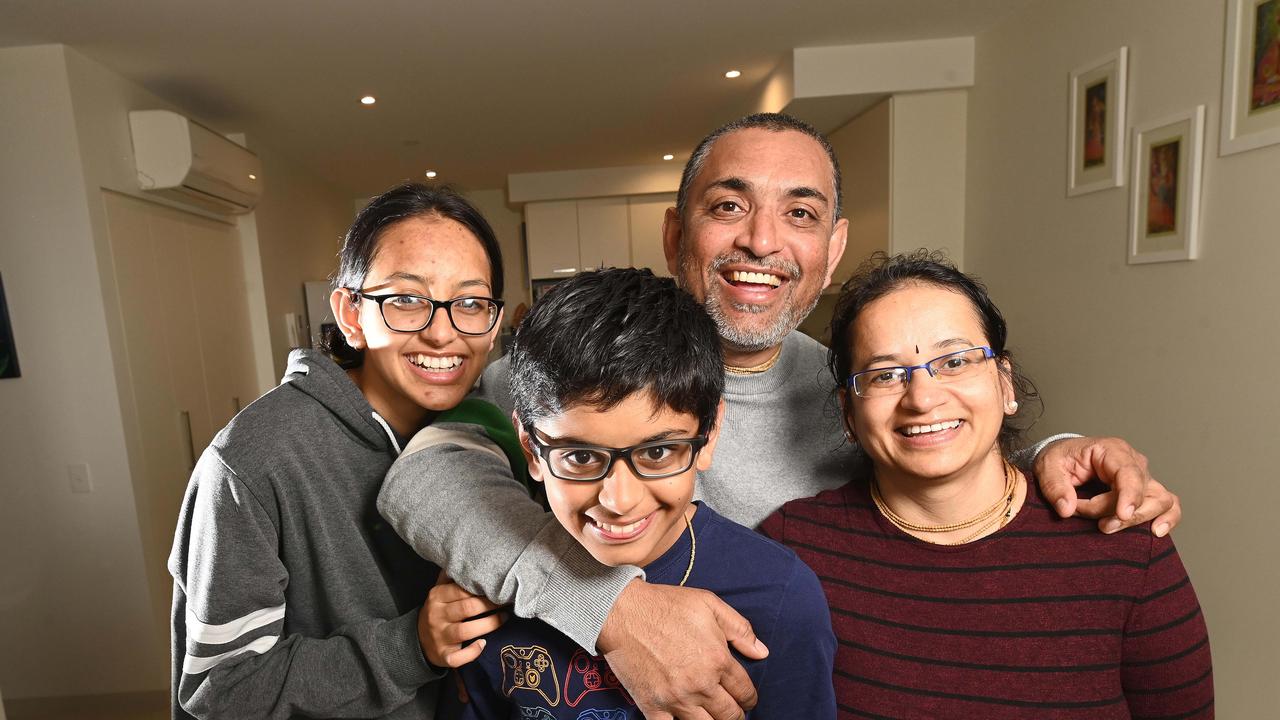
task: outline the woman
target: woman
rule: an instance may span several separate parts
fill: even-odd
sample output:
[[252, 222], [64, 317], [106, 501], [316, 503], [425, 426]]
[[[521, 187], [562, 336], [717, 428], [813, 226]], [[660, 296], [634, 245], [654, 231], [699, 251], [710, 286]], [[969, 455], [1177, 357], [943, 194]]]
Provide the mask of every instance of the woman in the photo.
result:
[[1212, 676], [1206, 629], [1193, 591], [1170, 538], [1153, 538], [1146, 527], [1102, 536], [1087, 519], [1060, 519], [1007, 458], [1019, 435], [1013, 419], [1035, 393], [1015, 368], [1007, 350], [1005, 322], [982, 285], [933, 254], [873, 258], [844, 286], [832, 323], [830, 366], [837, 380], [846, 428], [873, 468], [873, 479], [789, 503], [761, 526], [765, 533], [794, 547], [821, 578], [831, 606], [838, 644], [834, 679], [840, 711], [847, 717], [1064, 718], [1213, 717]]
[[[294, 351], [283, 383], [242, 411], [215, 439], [199, 461], [188, 488], [169, 565], [175, 580], [173, 615], [174, 717], [434, 717], [437, 680], [444, 674], [423, 655], [430, 634], [423, 606], [438, 569], [422, 560], [380, 519], [374, 503], [385, 474], [407, 440], [439, 413], [461, 403], [483, 370], [501, 318], [502, 268], [499, 246], [489, 225], [471, 205], [453, 192], [408, 183], [380, 195], [358, 214], [344, 241], [331, 302], [342, 336], [339, 365], [318, 352]], [[468, 639], [492, 630], [501, 619], [494, 615], [463, 627]]]

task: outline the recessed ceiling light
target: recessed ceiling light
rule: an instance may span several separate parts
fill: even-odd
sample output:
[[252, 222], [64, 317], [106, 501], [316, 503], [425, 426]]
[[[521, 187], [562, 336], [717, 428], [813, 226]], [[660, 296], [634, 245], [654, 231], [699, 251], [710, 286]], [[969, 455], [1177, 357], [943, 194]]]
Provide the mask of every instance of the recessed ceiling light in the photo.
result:
[[376, 98], [370, 95], [366, 95], [361, 98], [360, 102], [365, 105], [372, 105], [376, 102]]
[[251, 173], [247, 175], [250, 180], [256, 180], [257, 178], [256, 174], [254, 174]]
[[730, 70], [725, 73], [725, 77], [730, 79], [739, 77], [742, 73], [738, 70]]
[[433, 170], [429, 170], [425, 172], [425, 176], [428, 178], [434, 178], [437, 176], [437, 172]]
[[664, 155], [663, 156], [663, 160], [668, 161], [675, 159], [673, 154], [666, 154]]

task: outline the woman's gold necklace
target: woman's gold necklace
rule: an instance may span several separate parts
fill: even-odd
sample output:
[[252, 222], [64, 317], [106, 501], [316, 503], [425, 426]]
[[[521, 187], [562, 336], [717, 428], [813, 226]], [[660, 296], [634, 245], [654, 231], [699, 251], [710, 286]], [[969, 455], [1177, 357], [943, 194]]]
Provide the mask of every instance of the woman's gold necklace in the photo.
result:
[[687, 513], [684, 516], [691, 540], [691, 548], [689, 562], [685, 572], [678, 586], [684, 586], [688, 579], [693, 568], [696, 556], [696, 536], [690, 519]]
[[777, 350], [769, 359], [762, 363], [751, 367], [740, 367], [725, 363], [725, 369], [728, 373], [736, 375], [748, 375], [757, 374], [765, 372], [774, 366], [780, 357], [782, 349], [780, 345]]
[[[1001, 498], [993, 505], [972, 518], [962, 522], [943, 525], [924, 525], [912, 523], [893, 512], [884, 501], [880, 493], [877, 481], [873, 478], [871, 486], [871, 494], [877, 508], [891, 523], [908, 534], [929, 543], [943, 545], [958, 545], [965, 544], [981, 536], [997, 523], [1001, 529], [1013, 518], [1013, 502], [1016, 494], [1018, 474], [1008, 462], [1004, 461], [1006, 483]], [[920, 535], [944, 533], [971, 527], [979, 525], [976, 530], [959, 541], [947, 542], [936, 541]]]

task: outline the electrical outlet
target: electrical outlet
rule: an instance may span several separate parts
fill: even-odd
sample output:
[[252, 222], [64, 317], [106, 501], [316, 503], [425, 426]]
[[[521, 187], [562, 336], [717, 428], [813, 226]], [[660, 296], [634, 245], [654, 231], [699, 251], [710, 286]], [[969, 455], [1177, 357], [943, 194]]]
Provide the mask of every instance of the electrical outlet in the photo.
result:
[[67, 468], [71, 491], [75, 493], [87, 494], [93, 492], [93, 486], [88, 464], [82, 463], [68, 465]]

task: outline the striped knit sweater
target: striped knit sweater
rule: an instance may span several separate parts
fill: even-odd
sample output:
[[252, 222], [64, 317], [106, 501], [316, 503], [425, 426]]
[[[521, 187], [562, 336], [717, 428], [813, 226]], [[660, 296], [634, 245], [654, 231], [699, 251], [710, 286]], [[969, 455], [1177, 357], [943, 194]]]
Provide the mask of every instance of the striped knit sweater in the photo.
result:
[[1145, 525], [1111, 536], [1101, 534], [1090, 520], [1058, 518], [1033, 486], [1020, 513], [1002, 531], [964, 546], [943, 547], [916, 540], [890, 524], [874, 507], [866, 483], [855, 483], [787, 504], [764, 522], [761, 532], [790, 546], [817, 573], [827, 593], [838, 643], [834, 679], [841, 718], [1091, 718], [1212, 718], [1214, 712], [1211, 661], [1206, 628], [1193, 588], [1170, 538], [1153, 538]]

